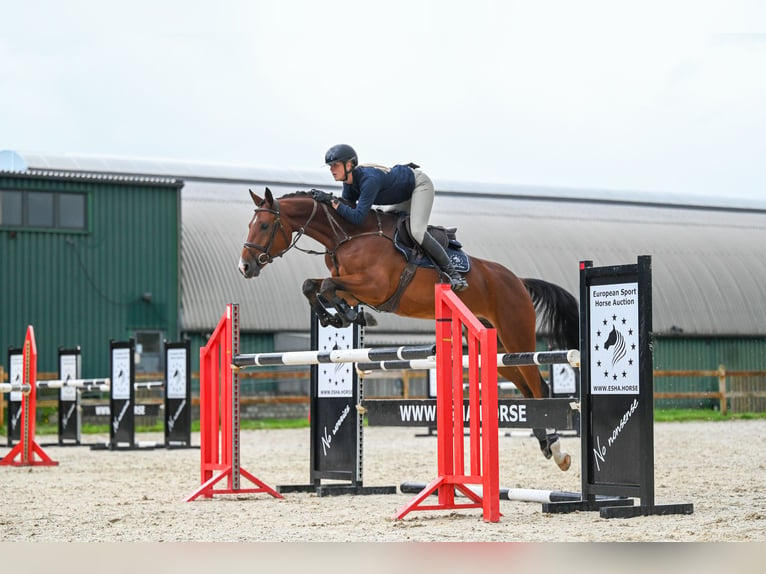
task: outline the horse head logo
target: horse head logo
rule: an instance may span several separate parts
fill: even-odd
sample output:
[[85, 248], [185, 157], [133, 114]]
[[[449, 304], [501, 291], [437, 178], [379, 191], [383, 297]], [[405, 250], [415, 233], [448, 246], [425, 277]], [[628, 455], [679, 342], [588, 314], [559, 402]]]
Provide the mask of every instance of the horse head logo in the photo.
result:
[[612, 362], [613, 367], [622, 359], [626, 356], [627, 352], [626, 347], [625, 340], [622, 334], [613, 327], [604, 344], [604, 349], [608, 350], [613, 347]]

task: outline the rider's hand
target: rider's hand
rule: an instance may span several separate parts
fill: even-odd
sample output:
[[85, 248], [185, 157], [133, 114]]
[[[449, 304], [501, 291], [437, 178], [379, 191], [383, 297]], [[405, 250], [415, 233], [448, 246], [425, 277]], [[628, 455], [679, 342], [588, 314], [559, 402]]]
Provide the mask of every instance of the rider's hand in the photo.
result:
[[315, 201], [319, 203], [323, 203], [328, 205], [332, 205], [333, 200], [336, 199], [333, 195], [317, 189], [312, 189], [310, 193], [311, 193]]

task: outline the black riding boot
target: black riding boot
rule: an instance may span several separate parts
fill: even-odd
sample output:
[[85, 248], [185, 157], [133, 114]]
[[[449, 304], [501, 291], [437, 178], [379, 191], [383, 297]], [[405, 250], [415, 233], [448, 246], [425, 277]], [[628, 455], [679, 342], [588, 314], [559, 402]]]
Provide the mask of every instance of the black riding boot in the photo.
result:
[[421, 246], [424, 250], [440, 268], [442, 272], [448, 276], [452, 290], [458, 292], [467, 288], [468, 284], [464, 277], [455, 269], [447, 253], [440, 243], [433, 238], [428, 232], [425, 232]]

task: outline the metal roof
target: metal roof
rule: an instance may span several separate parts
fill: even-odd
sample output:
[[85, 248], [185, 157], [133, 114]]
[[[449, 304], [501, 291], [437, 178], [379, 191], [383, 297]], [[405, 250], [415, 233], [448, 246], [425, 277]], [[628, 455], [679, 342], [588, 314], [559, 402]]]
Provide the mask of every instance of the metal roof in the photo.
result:
[[[539, 277], [560, 284], [577, 296], [579, 287], [579, 260], [592, 260], [596, 266], [634, 263], [639, 255], [652, 255], [653, 271], [654, 331], [667, 333], [736, 335], [766, 335], [766, 212], [731, 211], [672, 207], [604, 204], [589, 202], [437, 195], [431, 219], [436, 223], [458, 228], [458, 237], [470, 254], [503, 263], [521, 277]], [[219, 317], [225, 301], [240, 301], [243, 330], [308, 330], [307, 307], [300, 288], [305, 278], [327, 276], [322, 258], [293, 251], [265, 268], [258, 278], [245, 281], [235, 268], [253, 205], [245, 188], [190, 183], [183, 189], [184, 253], [184, 325], [188, 329], [210, 328]], [[431, 321], [405, 320], [389, 315], [378, 315], [380, 331], [433, 332]], [[318, 248], [306, 238], [300, 240], [304, 248]]]
[[44, 170], [31, 168], [24, 171], [18, 171], [0, 170], [0, 174], [8, 175], [20, 178], [44, 178], [50, 180], [100, 182], [109, 183], [132, 184], [136, 183], [143, 184], [148, 184], [160, 186], [177, 187], [183, 185], [183, 180], [176, 178], [153, 176], [127, 175], [93, 172], [75, 172], [60, 170]]
[[[469, 254], [503, 263], [521, 277], [538, 277], [562, 285], [577, 296], [579, 288], [579, 260], [592, 260], [596, 266], [633, 263], [640, 254], [653, 256], [654, 332], [690, 335], [766, 335], [766, 201], [735, 198], [687, 198], [641, 192], [539, 188], [522, 186], [440, 182], [435, 179], [437, 193], [431, 223], [458, 228], [458, 237]], [[240, 302], [242, 331], [309, 331], [309, 314], [300, 286], [306, 278], [327, 276], [322, 258], [293, 251], [269, 265], [257, 279], [245, 280], [238, 272], [237, 263], [253, 208], [248, 186], [261, 195], [267, 183], [276, 195], [312, 187], [337, 188], [325, 171], [309, 172], [203, 165], [181, 162], [131, 161], [120, 164], [105, 160], [103, 169], [114, 172], [182, 178], [182, 329], [186, 331], [212, 331], [228, 302]], [[407, 332], [413, 339], [434, 331], [432, 321], [409, 319], [378, 313], [379, 327], [368, 329], [368, 336], [385, 337]], [[79, 160], [72, 164], [95, 172], [97, 160]], [[41, 166], [34, 156], [24, 155], [30, 166]], [[319, 247], [303, 237], [300, 243], [304, 248]], [[49, 168], [61, 169], [62, 165], [48, 158]]]

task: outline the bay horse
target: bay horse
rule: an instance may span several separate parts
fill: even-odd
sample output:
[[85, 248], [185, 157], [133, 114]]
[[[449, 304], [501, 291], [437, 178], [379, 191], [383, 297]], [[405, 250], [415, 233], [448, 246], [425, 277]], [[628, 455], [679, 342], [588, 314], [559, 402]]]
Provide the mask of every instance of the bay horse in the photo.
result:
[[[413, 269], [393, 244], [398, 215], [373, 209], [361, 226], [354, 225], [342, 218], [327, 203], [317, 201], [311, 192], [295, 192], [276, 199], [267, 187], [264, 199], [249, 191], [255, 206], [239, 261], [239, 270], [245, 278], [257, 277], [263, 267], [295, 248], [308, 253], [323, 255], [331, 277], [308, 279], [303, 283], [303, 292], [323, 325], [343, 326], [353, 322], [363, 323], [368, 319], [358, 315], [353, 306], [360, 303], [375, 309], [413, 318], [433, 319], [435, 314], [434, 285], [440, 281], [440, 272], [435, 268], [418, 267]], [[530, 352], [536, 350], [536, 313], [540, 314], [540, 325], [557, 349], [574, 349], [579, 347], [579, 310], [575, 297], [560, 286], [539, 279], [519, 278], [504, 265], [471, 256], [469, 270], [466, 275], [469, 287], [457, 294], [476, 317], [497, 330], [499, 352]], [[547, 398], [551, 393], [537, 366], [504, 367], [497, 368], [500, 375], [515, 384], [523, 396], [530, 398]], [[553, 458], [562, 471], [569, 468], [572, 457], [561, 449], [556, 429], [532, 429], [546, 458]], [[325, 252], [309, 251], [296, 245], [304, 234], [324, 246]], [[338, 312], [333, 315], [326, 310], [331, 306]], [[408, 282], [402, 282], [403, 275], [411, 275]]]

